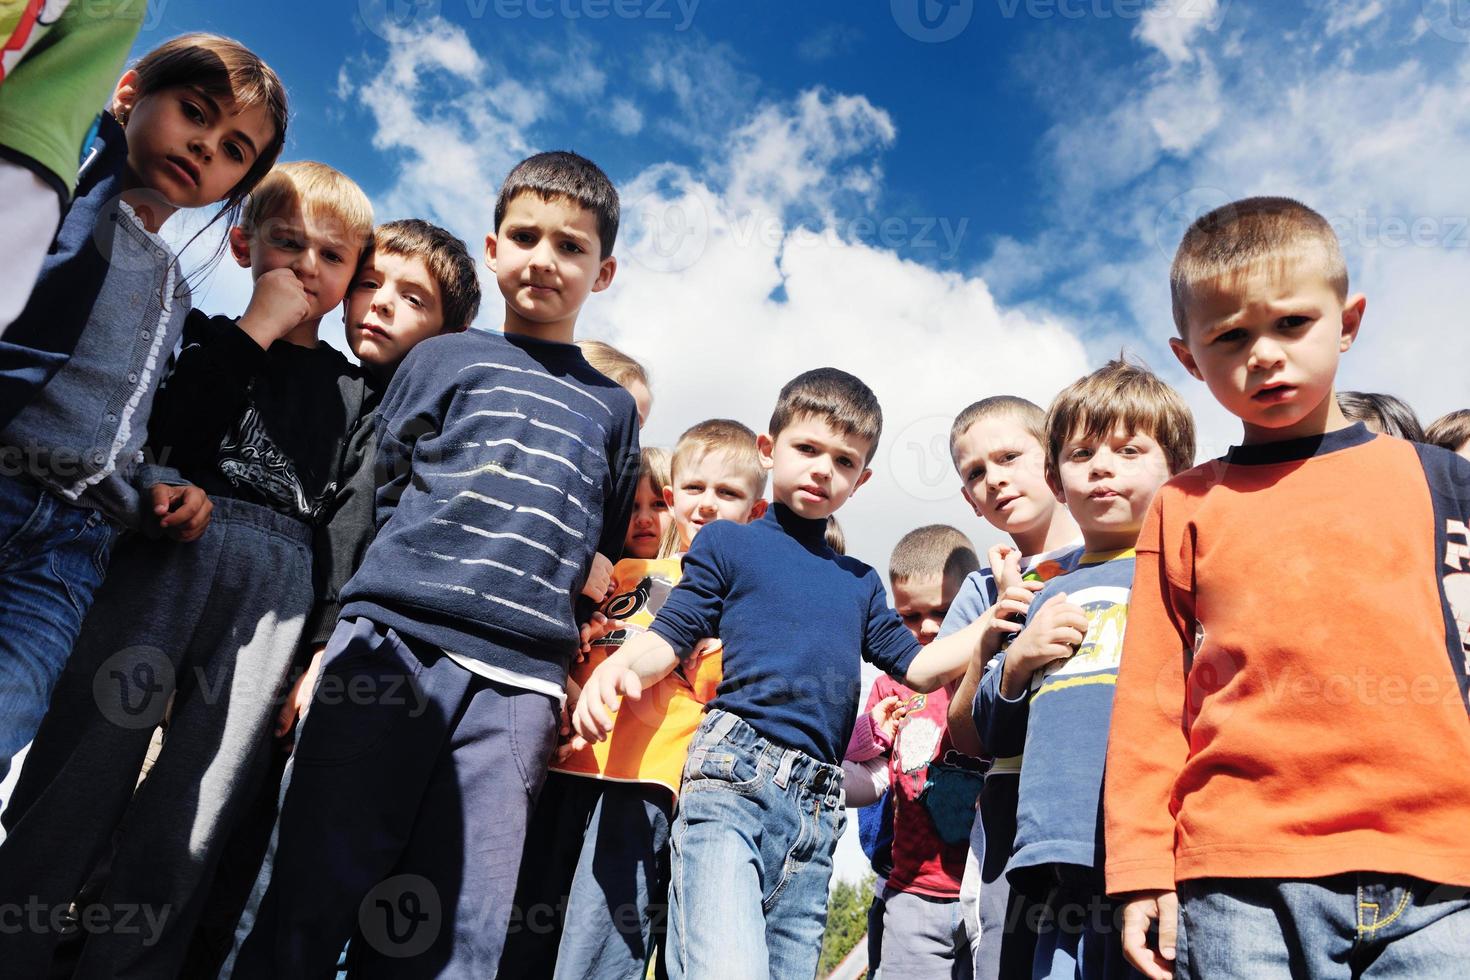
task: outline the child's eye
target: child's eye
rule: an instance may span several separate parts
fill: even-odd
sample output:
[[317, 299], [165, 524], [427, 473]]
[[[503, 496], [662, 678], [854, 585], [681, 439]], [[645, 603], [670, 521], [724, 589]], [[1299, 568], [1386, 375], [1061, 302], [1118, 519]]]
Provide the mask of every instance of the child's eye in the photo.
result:
[[424, 304], [419, 298], [413, 295], [409, 295], [405, 297], [406, 301], [416, 308], [422, 308]]
[[798, 444], [794, 447], [799, 453], [809, 454], [815, 451], [812, 446], [808, 444]]
[[842, 456], [837, 459], [838, 465], [844, 468], [852, 468], [854, 464], [850, 457]]
[[1070, 451], [1069, 458], [1076, 460], [1082, 460], [1088, 458], [1092, 455], [1092, 450], [1085, 448], [1078, 448]]
[[206, 120], [203, 110], [194, 103], [188, 100], [181, 100], [181, 105], [186, 116], [197, 123], [202, 123]]
[[238, 144], [234, 143], [227, 143], [225, 146], [226, 153], [234, 162], [241, 163], [245, 161], [245, 154]]
[[581, 246], [573, 242], [567, 241], [569, 242], [564, 242], [562, 247], [566, 250], [575, 254], [581, 254], [584, 250]]
[[1233, 343], [1245, 338], [1246, 332], [1240, 328], [1234, 328], [1223, 332], [1216, 337], [1213, 343]]
[[971, 482], [983, 477], [985, 472], [984, 468], [977, 468], [970, 470], [966, 478], [966, 482]]
[[360, 281], [353, 287], [356, 289], [377, 289], [379, 284], [375, 281], [370, 279], [365, 279]]
[[1009, 452], [1003, 455], [1003, 462], [1009, 463], [1014, 461], [1019, 458], [1021, 454], [1018, 452]]
[[338, 264], [340, 264], [343, 260], [339, 253], [330, 250], [323, 252], [323, 256], [329, 261]]
[[524, 231], [512, 232], [510, 237], [512, 241], [522, 244], [533, 244], [536, 238], [532, 233]]
[[1278, 322], [1279, 328], [1286, 330], [1292, 330], [1297, 329], [1312, 322], [1309, 317], [1298, 315], [1282, 317]]
[[653, 509], [656, 511], [665, 511], [668, 509], [667, 504], [663, 499], [656, 499], [652, 505]]
[[1140, 454], [1141, 450], [1135, 446], [1130, 445], [1124, 447], [1119, 451], [1121, 455], [1130, 456], [1136, 456]]

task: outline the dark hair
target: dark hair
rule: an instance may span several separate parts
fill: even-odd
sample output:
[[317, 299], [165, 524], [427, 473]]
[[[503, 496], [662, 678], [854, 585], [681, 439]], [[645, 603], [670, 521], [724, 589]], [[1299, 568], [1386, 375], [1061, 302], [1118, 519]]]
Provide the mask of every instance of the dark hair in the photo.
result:
[[814, 416], [846, 435], [868, 441], [870, 446], [864, 463], [870, 462], [876, 450], [882, 427], [882, 410], [872, 390], [858, 378], [835, 368], [825, 367], [805, 372], [786, 384], [782, 389], [769, 423], [769, 434], [773, 440], [799, 416]]
[[1349, 420], [1363, 422], [1371, 430], [1415, 442], [1427, 442], [1426, 437], [1420, 422], [1411, 408], [1399, 398], [1388, 394], [1345, 391], [1336, 394], [1339, 408]]
[[498, 234], [510, 202], [522, 193], [535, 193], [547, 202], [557, 198], [567, 198], [595, 214], [601, 251], [600, 258], [605, 259], [612, 254], [620, 219], [620, 207], [617, 191], [605, 173], [593, 162], [571, 151], [551, 151], [534, 155], [522, 161], [513, 168], [501, 186], [494, 211], [495, 228]]
[[450, 333], [465, 330], [471, 325], [478, 311], [481, 295], [476, 266], [462, 240], [446, 230], [422, 219], [404, 219], [381, 224], [373, 232], [374, 250], [394, 255], [420, 258], [439, 287], [443, 308], [443, 325], [440, 332]]

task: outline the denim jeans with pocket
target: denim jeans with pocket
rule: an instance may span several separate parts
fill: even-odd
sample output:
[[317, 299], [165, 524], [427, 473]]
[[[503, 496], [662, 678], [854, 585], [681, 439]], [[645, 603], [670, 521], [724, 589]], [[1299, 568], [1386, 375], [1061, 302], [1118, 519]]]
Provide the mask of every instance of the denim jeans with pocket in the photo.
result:
[[1203, 879], [1180, 882], [1176, 974], [1182, 980], [1248, 978], [1307, 980], [1366, 977], [1378, 980], [1426, 980], [1466, 976], [1470, 968], [1470, 888], [1432, 883], [1405, 876], [1371, 873], [1348, 873], [1325, 878], [1302, 880], [1242, 879]]
[[8, 774], [11, 759], [31, 741], [39, 727], [105, 571], [117, 530], [98, 511], [74, 505], [21, 477], [0, 474], [0, 622], [5, 626], [0, 631], [0, 781]]
[[769, 742], [735, 715], [715, 709], [708, 713], [691, 743], [673, 830], [668, 948], [670, 978], [739, 980], [815, 978], [825, 926], [833, 853], [846, 823], [841, 768]]

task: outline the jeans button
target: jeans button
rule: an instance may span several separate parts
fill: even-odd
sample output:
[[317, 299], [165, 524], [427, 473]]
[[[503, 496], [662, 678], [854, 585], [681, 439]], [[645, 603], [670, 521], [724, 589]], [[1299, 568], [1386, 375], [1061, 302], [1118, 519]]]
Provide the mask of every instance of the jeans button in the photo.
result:
[[137, 372], [130, 372], [127, 376], [127, 381], [131, 384], [137, 383], [138, 377]]
[[92, 462], [96, 465], [103, 465], [106, 461], [106, 456], [104, 452], [100, 450], [95, 450], [92, 455]]
[[143, 330], [141, 333], [141, 337], [144, 341], [151, 339], [151, 332], [147, 330]]
[[115, 423], [119, 420], [115, 413], [108, 413], [106, 417], [109, 423]]

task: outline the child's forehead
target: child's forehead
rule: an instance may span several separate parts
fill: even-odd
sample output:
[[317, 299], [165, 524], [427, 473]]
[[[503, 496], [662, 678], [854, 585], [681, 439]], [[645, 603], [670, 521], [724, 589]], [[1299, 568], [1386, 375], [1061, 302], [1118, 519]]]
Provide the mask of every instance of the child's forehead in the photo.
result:
[[912, 576], [902, 579], [892, 579], [891, 583], [896, 605], [903, 606], [918, 604], [940, 606], [949, 604], [954, 598], [963, 582], [963, 576], [946, 576], [942, 570], [936, 570], [927, 574]]
[[306, 197], [286, 201], [257, 219], [257, 232], [272, 238], [288, 232], [299, 235], [307, 235], [316, 240], [346, 248], [364, 248], [367, 240], [359, 229], [331, 201], [317, 200]]
[[977, 419], [962, 435], [963, 448], [982, 451], [999, 447], [1012, 448], [1041, 447], [1041, 441], [1021, 419], [1013, 414], [999, 414]]
[[1226, 270], [1217, 275], [1191, 284], [1187, 291], [1184, 304], [1188, 324], [1204, 326], [1243, 310], [1286, 303], [1305, 296], [1320, 297], [1337, 294], [1339, 290], [1332, 280], [1325, 256], [1320, 248], [1305, 247], [1289, 252], [1282, 252]]
[[412, 279], [424, 286], [435, 290], [439, 290], [439, 284], [432, 272], [424, 256], [385, 250], [381, 248], [376, 248], [366, 263], [368, 267], [375, 268], [381, 272], [390, 273], [400, 278]]
[[595, 237], [597, 233], [597, 218], [595, 213], [570, 196], [559, 194], [544, 195], [532, 189], [524, 189], [507, 201], [503, 223], [509, 223], [565, 226], [589, 233]]

